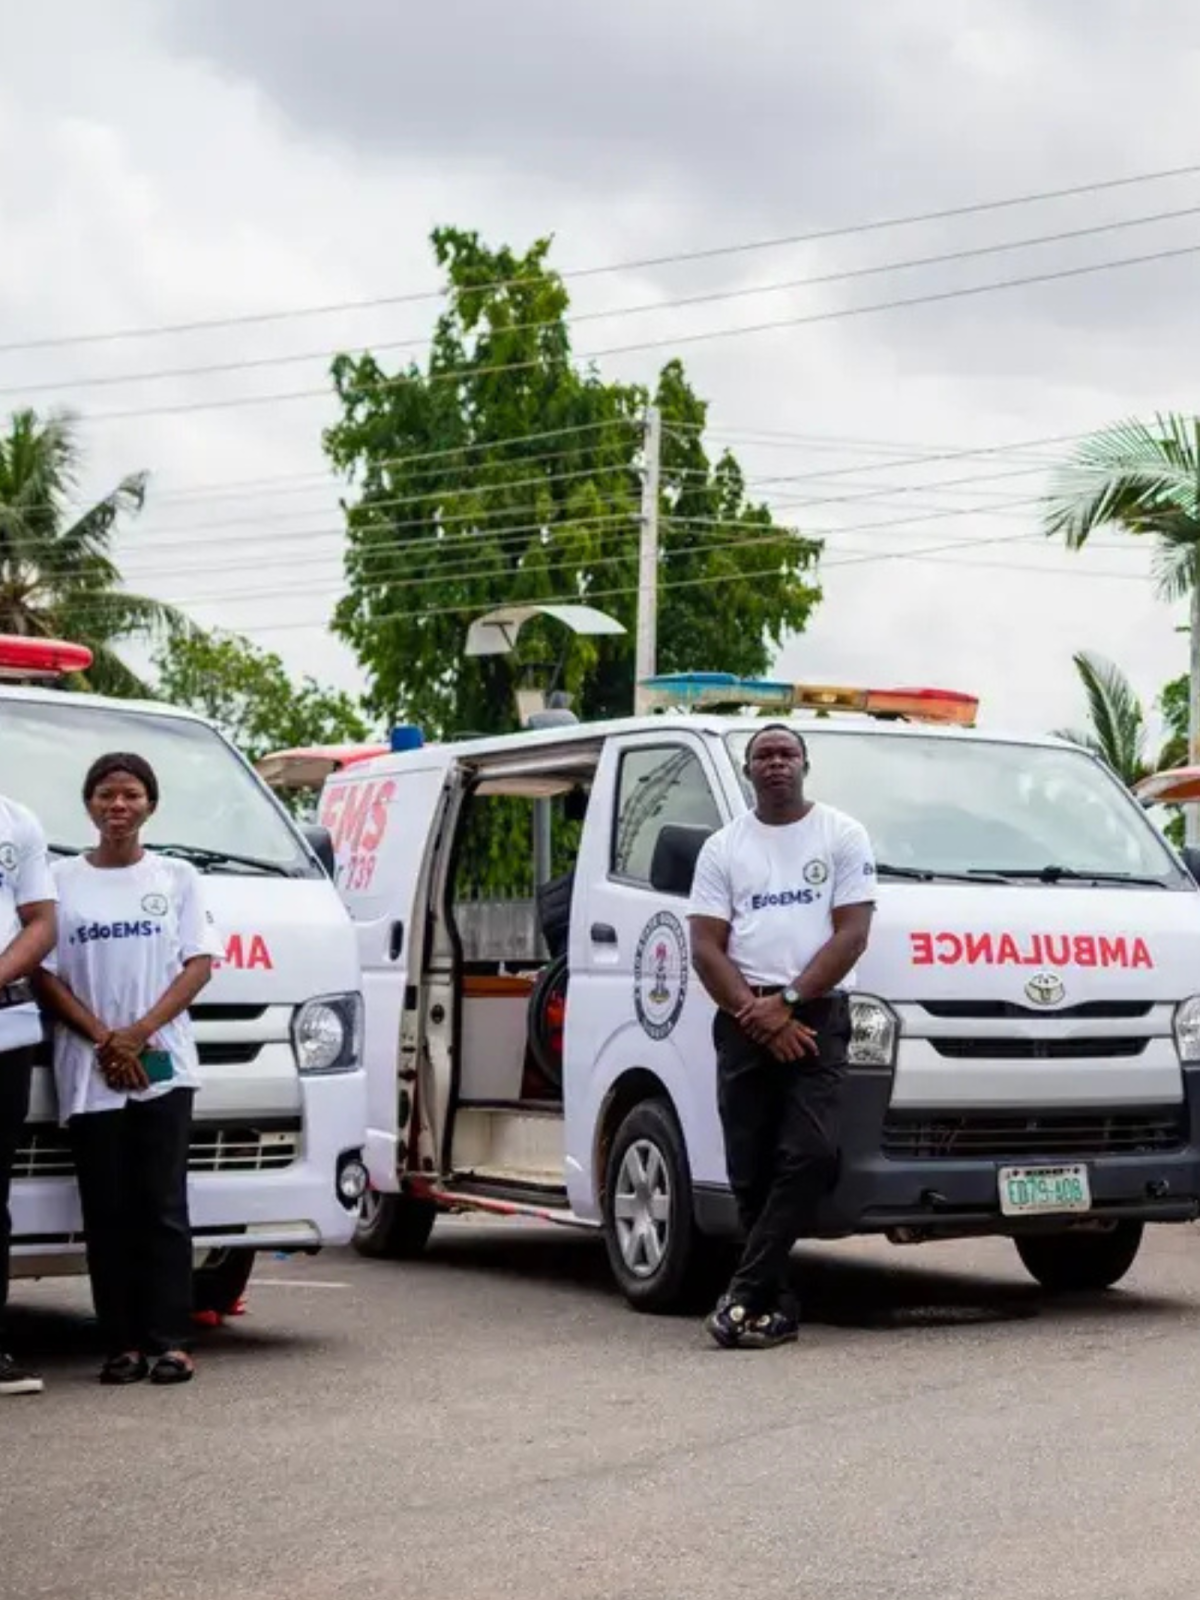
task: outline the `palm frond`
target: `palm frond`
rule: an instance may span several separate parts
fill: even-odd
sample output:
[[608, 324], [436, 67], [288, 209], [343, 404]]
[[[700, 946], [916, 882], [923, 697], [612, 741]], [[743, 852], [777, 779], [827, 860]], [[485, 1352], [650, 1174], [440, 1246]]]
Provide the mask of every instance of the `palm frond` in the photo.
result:
[[1130, 786], [1145, 775], [1145, 721], [1143, 709], [1128, 679], [1113, 663], [1087, 652], [1077, 652], [1073, 659], [1085, 691], [1095, 747], [1116, 774]]
[[1157, 417], [1153, 425], [1132, 419], [1084, 439], [1067, 465], [1056, 474], [1045, 502], [1044, 529], [1048, 536], [1063, 538], [1070, 549], [1079, 549], [1097, 528], [1113, 523], [1135, 534], [1158, 533], [1164, 524], [1190, 523], [1194, 529], [1193, 538], [1200, 538], [1200, 447], [1195, 420], [1172, 414]]
[[168, 638], [192, 636], [199, 631], [197, 624], [178, 608], [153, 598], [115, 590], [99, 593], [83, 590], [70, 592], [62, 598], [58, 613], [60, 627], [68, 636], [77, 638], [95, 648], [95, 644], [137, 636]]
[[64, 566], [83, 556], [93, 555], [107, 556], [114, 528], [120, 516], [139, 512], [144, 505], [149, 474], [141, 472], [126, 477], [104, 498], [92, 506], [58, 534], [56, 542], [56, 556]]
[[101, 644], [93, 647], [93, 662], [86, 675], [86, 687], [89, 692], [125, 699], [156, 699], [153, 688], [130, 668], [110, 646]]

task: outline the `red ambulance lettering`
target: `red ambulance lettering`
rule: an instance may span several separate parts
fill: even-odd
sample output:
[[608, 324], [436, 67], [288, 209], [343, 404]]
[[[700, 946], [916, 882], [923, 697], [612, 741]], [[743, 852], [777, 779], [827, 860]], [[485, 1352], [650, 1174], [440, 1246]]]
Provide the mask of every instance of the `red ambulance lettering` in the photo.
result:
[[998, 934], [944, 931], [915, 931], [910, 933], [910, 959], [914, 966], [946, 965], [1003, 966], [1153, 969], [1154, 961], [1144, 938], [1121, 935], [1054, 935], [1046, 933], [1017, 936], [1007, 932]]
[[347, 791], [344, 786], [329, 788], [325, 797], [319, 819], [320, 823], [329, 830], [336, 846], [340, 835], [340, 815]]
[[216, 966], [227, 966], [240, 970], [273, 970], [273, 962], [267, 945], [262, 935], [252, 935], [247, 943], [242, 934], [236, 933], [230, 936], [227, 942], [224, 957]]
[[376, 788], [370, 785], [372, 791], [368, 816], [368, 823], [363, 832], [359, 847], [364, 851], [369, 853], [377, 850], [382, 842], [387, 828], [389, 813], [389, 805], [396, 792], [396, 784], [389, 779]]

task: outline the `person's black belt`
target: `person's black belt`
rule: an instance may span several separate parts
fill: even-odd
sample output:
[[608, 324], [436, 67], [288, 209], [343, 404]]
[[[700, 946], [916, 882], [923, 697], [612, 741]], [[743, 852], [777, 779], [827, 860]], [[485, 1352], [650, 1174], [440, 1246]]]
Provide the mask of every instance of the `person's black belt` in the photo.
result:
[[32, 1003], [35, 997], [33, 987], [30, 980], [22, 978], [0, 988], [0, 1010]]
[[[752, 994], [757, 998], [781, 994], [788, 985], [781, 984], [765, 985], [748, 984]], [[849, 992], [841, 989], [835, 989], [822, 996], [812, 997], [816, 1000], [832, 1000], [845, 998]]]

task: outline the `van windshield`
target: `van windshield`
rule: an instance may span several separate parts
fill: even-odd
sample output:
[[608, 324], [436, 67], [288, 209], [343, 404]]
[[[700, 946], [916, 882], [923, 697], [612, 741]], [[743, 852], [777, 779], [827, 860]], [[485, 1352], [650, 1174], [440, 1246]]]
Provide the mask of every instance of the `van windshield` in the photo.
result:
[[[1044, 868], [1059, 868], [1068, 882], [1074, 874], [1153, 879], [1172, 887], [1190, 886], [1136, 800], [1101, 764], [1084, 752], [1070, 748], [940, 736], [830, 732], [806, 725], [803, 730], [812, 757], [808, 793], [854, 816], [869, 830], [878, 861], [909, 871], [956, 874], [972, 872], [1010, 875], [1015, 881], [1035, 881]], [[727, 736], [740, 774], [750, 730], [740, 730]]]
[[[93, 759], [112, 750], [140, 754], [154, 767], [161, 787], [160, 807], [143, 834], [147, 844], [175, 844], [195, 850], [262, 860], [275, 869], [308, 877], [314, 869], [291, 826], [227, 743], [207, 725], [180, 717], [85, 703], [64, 692], [59, 699], [29, 700], [0, 696], [0, 792], [35, 811], [51, 844], [73, 849], [89, 848], [96, 837], [81, 798], [83, 778]], [[221, 861], [220, 870], [254, 871], [242, 863]]]

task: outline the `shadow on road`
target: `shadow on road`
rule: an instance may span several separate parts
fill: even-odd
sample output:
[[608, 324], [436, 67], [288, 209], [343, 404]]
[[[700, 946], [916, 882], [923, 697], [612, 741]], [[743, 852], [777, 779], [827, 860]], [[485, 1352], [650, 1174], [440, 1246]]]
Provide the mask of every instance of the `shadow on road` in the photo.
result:
[[[33, 1365], [46, 1376], [91, 1369], [99, 1364], [104, 1354], [94, 1318], [86, 1311], [34, 1303], [19, 1299], [8, 1308], [5, 1343], [15, 1355]], [[194, 1329], [194, 1347], [198, 1357], [225, 1359], [254, 1355], [295, 1353], [322, 1348], [323, 1340], [287, 1332], [263, 1331], [237, 1319], [218, 1329]]]
[[[1110, 1292], [1056, 1297], [1021, 1277], [1001, 1278], [984, 1271], [963, 1271], [896, 1253], [894, 1261], [839, 1258], [836, 1247], [800, 1247], [793, 1258], [792, 1277], [808, 1323], [881, 1332], [909, 1328], [951, 1327], [1043, 1319], [1056, 1322], [1136, 1317], [1140, 1319], [1200, 1317], [1200, 1310], [1187, 1300], [1120, 1286]], [[619, 1305], [620, 1293], [612, 1277], [602, 1241], [593, 1236], [496, 1227], [485, 1234], [440, 1230], [422, 1261], [404, 1269], [440, 1279], [476, 1276], [494, 1283], [534, 1286]]]

